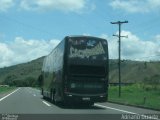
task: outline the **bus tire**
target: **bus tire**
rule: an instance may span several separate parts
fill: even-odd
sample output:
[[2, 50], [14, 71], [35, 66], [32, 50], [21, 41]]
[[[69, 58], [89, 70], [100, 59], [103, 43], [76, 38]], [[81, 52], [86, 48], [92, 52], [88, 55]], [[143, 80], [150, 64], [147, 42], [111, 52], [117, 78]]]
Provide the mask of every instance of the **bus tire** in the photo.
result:
[[52, 103], [55, 103], [54, 96], [55, 96], [54, 91], [55, 90], [51, 89], [51, 97], [50, 95], [51, 98], [50, 99]]
[[41, 95], [43, 95], [43, 88], [41, 88]]

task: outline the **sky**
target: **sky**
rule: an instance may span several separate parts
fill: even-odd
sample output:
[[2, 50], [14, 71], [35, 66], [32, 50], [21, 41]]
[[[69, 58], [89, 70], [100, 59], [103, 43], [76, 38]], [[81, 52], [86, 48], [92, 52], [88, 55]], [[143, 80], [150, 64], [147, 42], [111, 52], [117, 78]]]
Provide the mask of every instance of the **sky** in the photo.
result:
[[122, 49], [121, 54], [123, 59], [146, 61], [160, 60], [160, 0], [0, 0], [0, 64], [0, 68], [1, 68], [21, 63], [25, 63], [45, 55], [49, 54], [52, 50], [65, 36], [70, 35], [87, 35], [94, 36], [107, 39], [109, 47], [109, 55], [110, 59], [118, 59], [118, 37], [113, 36], [113, 34], [118, 35], [118, 25], [114, 24], [111, 24], [111, 22], [124, 21], [128, 21], [128, 23], [122, 24], [121, 27], [122, 32], [121, 33], [122, 36], [128, 36], [128, 38], [121, 38], [121, 47]]

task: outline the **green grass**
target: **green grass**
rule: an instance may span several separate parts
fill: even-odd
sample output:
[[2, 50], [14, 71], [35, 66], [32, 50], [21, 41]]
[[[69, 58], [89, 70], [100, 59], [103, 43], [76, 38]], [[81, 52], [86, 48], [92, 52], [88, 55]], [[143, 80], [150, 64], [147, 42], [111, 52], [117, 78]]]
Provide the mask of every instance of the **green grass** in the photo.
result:
[[[149, 90], [147, 91], [143, 89], [140, 85], [133, 85], [129, 86], [122, 86], [121, 91], [121, 97], [119, 98], [118, 94], [119, 90], [118, 86], [110, 86], [109, 89], [109, 101], [122, 103], [127, 104], [136, 105], [146, 107], [158, 109], [160, 110], [160, 90]], [[144, 103], [144, 98], [146, 98], [145, 102]]]
[[16, 87], [0, 87], [0, 94], [1, 94], [14, 90]]

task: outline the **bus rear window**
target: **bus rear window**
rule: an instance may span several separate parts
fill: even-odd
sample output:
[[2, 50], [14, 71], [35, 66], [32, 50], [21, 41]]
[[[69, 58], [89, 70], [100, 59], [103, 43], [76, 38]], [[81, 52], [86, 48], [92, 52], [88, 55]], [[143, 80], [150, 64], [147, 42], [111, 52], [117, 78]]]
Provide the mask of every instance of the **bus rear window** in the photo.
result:
[[105, 46], [107, 45], [107, 42], [103, 40], [95, 39], [69, 39], [69, 58], [88, 58], [92, 56], [95, 56], [104, 55], [106, 52]]
[[72, 76], [95, 76], [99, 77], [102, 76], [100, 77], [105, 76], [106, 70], [105, 72], [105, 67], [103, 66], [94, 66], [80, 65], [71, 65], [70, 68], [70, 72]]

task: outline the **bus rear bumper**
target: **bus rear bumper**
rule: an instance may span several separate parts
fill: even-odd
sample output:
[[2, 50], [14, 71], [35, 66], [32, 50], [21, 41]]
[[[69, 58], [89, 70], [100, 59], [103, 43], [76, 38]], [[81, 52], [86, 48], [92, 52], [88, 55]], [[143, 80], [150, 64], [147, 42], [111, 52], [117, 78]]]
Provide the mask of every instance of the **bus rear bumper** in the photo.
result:
[[88, 101], [95, 102], [106, 102], [108, 98], [108, 95], [106, 94], [90, 95], [88, 94], [89, 95], [84, 94], [86, 95], [80, 94], [66, 93], [65, 96], [65, 100], [69, 101], [82, 102], [90, 102]]

